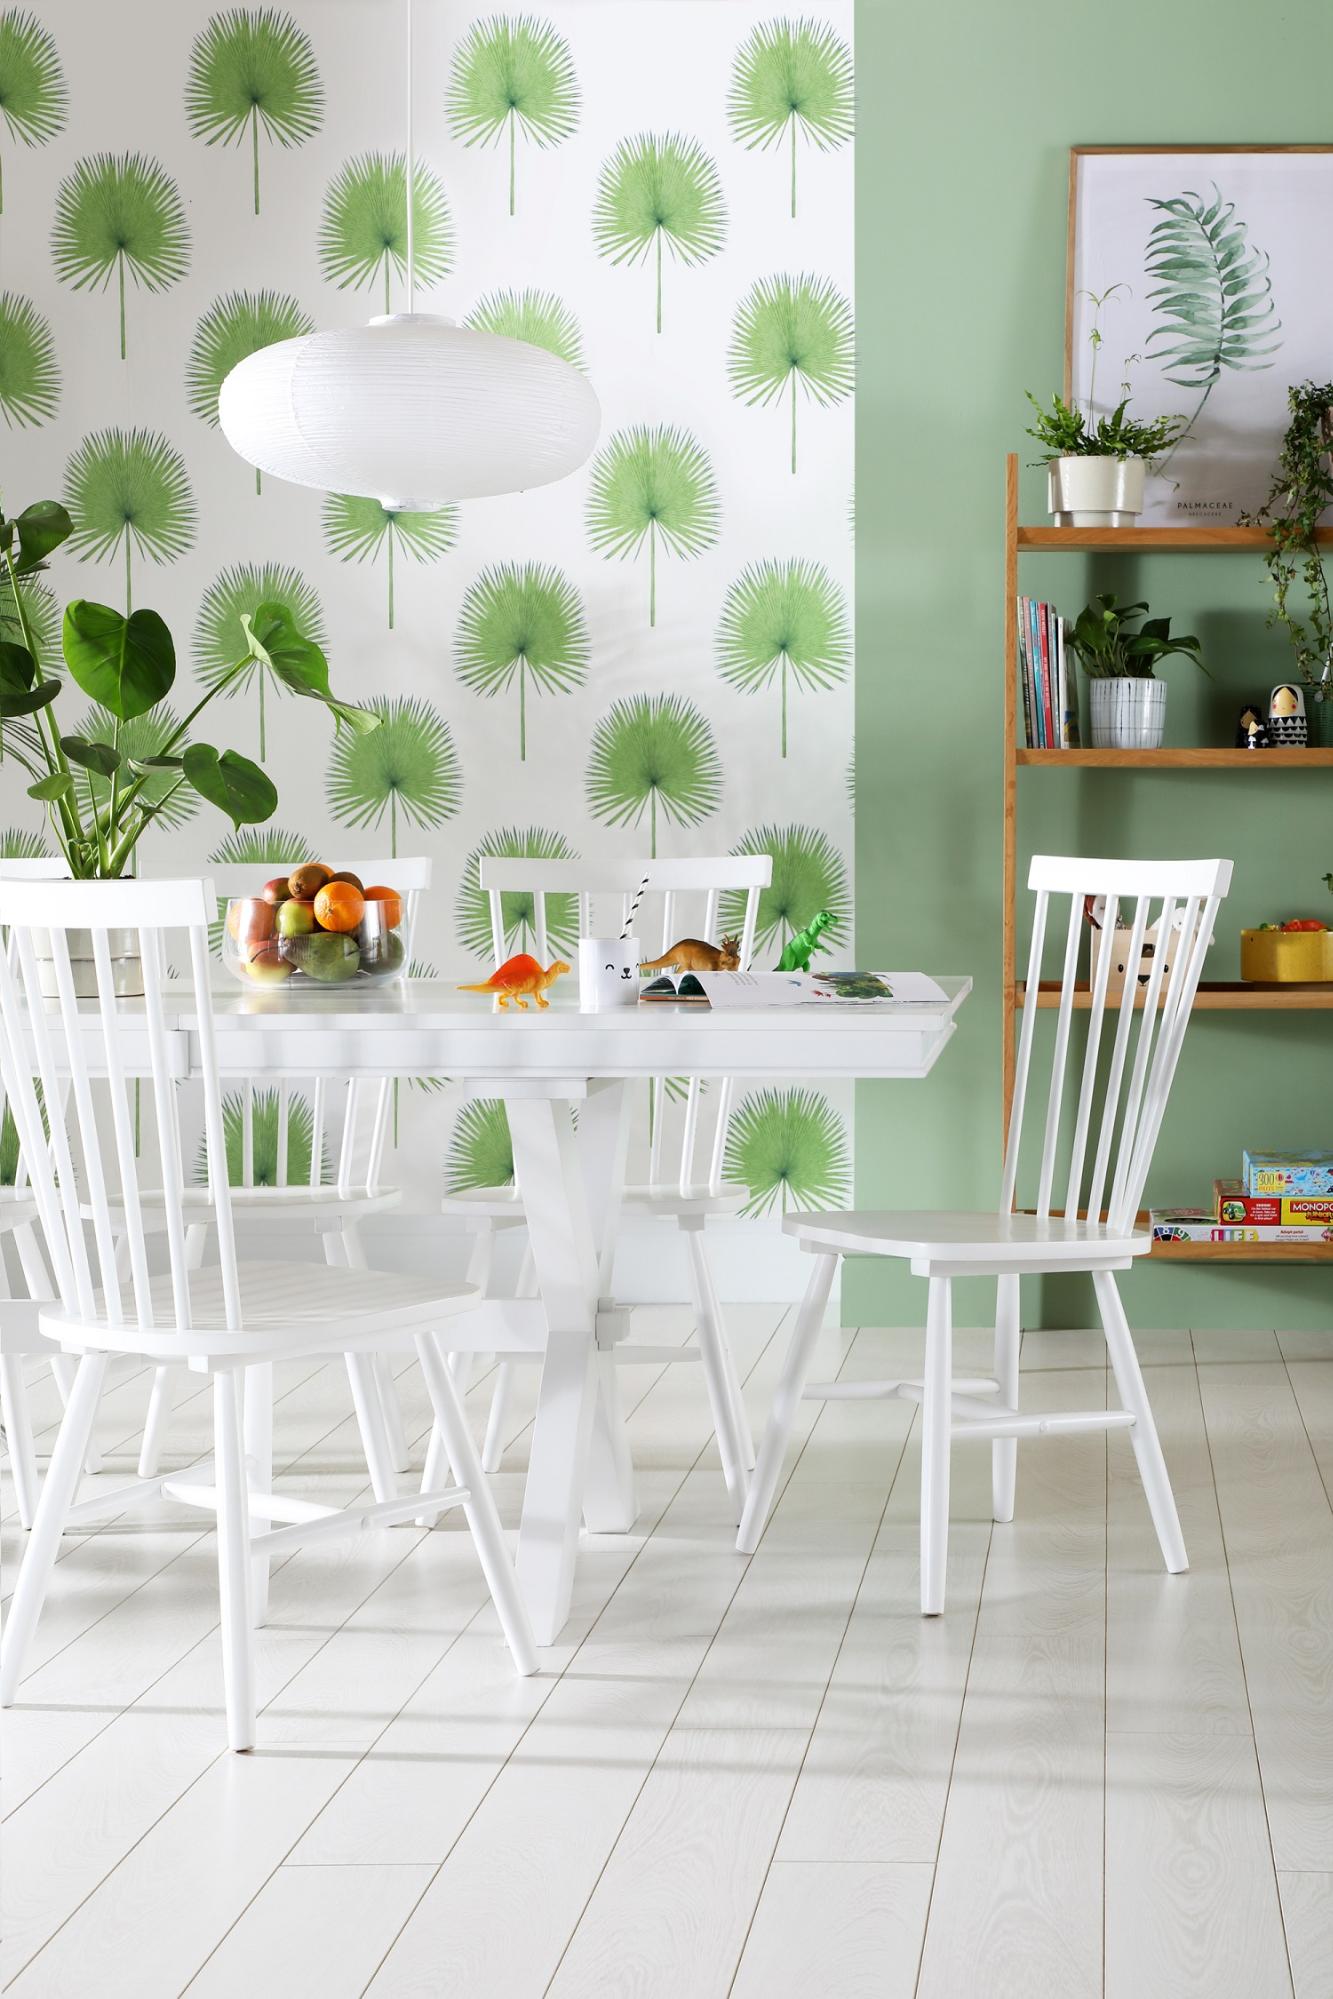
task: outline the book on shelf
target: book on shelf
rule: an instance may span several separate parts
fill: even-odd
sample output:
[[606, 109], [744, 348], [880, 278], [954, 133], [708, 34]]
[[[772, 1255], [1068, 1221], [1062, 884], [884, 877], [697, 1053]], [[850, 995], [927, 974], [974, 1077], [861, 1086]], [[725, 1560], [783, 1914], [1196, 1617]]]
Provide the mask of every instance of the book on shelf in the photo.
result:
[[1026, 743], [1029, 748], [1052, 749], [1080, 747], [1080, 735], [1076, 681], [1073, 661], [1068, 649], [1066, 624], [1052, 605], [1021, 595], [1017, 601], [1018, 665]]

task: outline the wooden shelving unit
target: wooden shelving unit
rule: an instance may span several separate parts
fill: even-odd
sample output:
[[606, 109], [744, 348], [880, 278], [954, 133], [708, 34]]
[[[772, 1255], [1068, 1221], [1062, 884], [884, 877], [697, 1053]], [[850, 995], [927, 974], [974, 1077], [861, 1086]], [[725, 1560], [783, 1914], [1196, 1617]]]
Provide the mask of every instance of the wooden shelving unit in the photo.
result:
[[[1333, 749], [1273, 749], [1261, 752], [1205, 747], [1148, 751], [1027, 749], [1018, 745], [1020, 702], [1016, 603], [1021, 552], [1134, 553], [1138, 552], [1261, 553], [1269, 541], [1265, 529], [1232, 527], [1086, 529], [1020, 525], [1018, 518], [1018, 458], [1010, 453], [1006, 467], [1005, 542], [1005, 676], [1003, 872], [1004, 916], [1002, 988], [1004, 1129], [1008, 1123], [1014, 1076], [1016, 1018], [1027, 1003], [1025, 982], [1016, 976], [1017, 776], [1019, 769], [1195, 771], [1244, 769], [1256, 773], [1333, 771]], [[1264, 986], [1218, 981], [1201, 984], [1195, 1005], [1199, 1011], [1333, 1011], [1333, 985]], [[1333, 1265], [1333, 1243], [1259, 1245], [1242, 1243], [1156, 1243], [1153, 1262], [1226, 1264], [1257, 1263]], [[1040, 1009], [1058, 1005], [1058, 987], [1044, 983], [1035, 1000]], [[1319, 530], [1320, 546], [1333, 547], [1333, 528]], [[1086, 989], [1076, 996], [1075, 1007], [1089, 1005]]]

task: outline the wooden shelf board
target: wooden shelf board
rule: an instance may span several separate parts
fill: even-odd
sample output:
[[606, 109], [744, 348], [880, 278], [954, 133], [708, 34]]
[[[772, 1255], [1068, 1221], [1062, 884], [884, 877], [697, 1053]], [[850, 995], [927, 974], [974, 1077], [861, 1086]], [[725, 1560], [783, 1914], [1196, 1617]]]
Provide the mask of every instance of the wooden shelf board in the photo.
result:
[[[1197, 1011], [1271, 1010], [1292, 1011], [1333, 1010], [1333, 983], [1261, 985], [1243, 982], [1204, 981], [1200, 984], [1195, 1002]], [[1039, 989], [1037, 1003], [1039, 1009], [1055, 1009], [1059, 1006], [1060, 990], [1059, 981], [1043, 981]], [[1090, 987], [1082, 983], [1075, 992], [1075, 1010], [1089, 1010], [1091, 1005]], [[1014, 993], [1014, 1007], [1020, 1010], [1025, 1004], [1026, 982], [1018, 981]], [[1108, 1009], [1117, 1009], [1115, 998], [1108, 998]]]
[[[1177, 528], [1154, 527], [1088, 528], [1020, 525], [1017, 530], [1017, 545], [1020, 550], [1106, 552], [1167, 551], [1190, 552], [1262, 552], [1272, 544], [1266, 528], [1230, 526]], [[1317, 543], [1324, 547], [1333, 547], [1333, 526], [1317, 529]]]
[[1103, 749], [1016, 749], [1015, 760], [1019, 766], [1078, 768], [1168, 770], [1191, 769], [1310, 770], [1333, 769], [1333, 748], [1275, 748], [1259, 751], [1231, 748], [1190, 747], [1147, 750]]

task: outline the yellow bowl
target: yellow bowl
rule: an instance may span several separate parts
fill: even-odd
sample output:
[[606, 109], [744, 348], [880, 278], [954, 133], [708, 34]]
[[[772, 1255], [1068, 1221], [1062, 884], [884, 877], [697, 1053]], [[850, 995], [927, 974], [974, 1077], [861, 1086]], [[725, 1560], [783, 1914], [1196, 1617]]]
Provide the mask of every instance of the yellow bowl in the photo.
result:
[[1241, 933], [1241, 978], [1246, 981], [1271, 984], [1333, 982], [1333, 931], [1292, 932], [1243, 929]]

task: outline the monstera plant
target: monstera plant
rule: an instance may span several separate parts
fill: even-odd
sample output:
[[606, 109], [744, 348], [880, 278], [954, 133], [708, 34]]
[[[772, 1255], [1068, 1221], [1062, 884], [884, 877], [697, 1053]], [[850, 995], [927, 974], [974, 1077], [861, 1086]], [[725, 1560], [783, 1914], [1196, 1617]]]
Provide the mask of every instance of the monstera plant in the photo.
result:
[[[176, 677], [175, 649], [169, 630], [157, 612], [143, 608], [127, 613], [79, 598], [65, 607], [61, 632], [63, 663], [74, 683], [96, 704], [77, 734], [62, 734], [54, 709], [65, 685], [55, 670], [54, 646], [34, 618], [31, 580], [73, 531], [69, 514], [56, 502], [42, 500], [9, 519], [0, 514], [0, 585], [7, 613], [0, 630], [0, 721], [5, 722], [4, 749], [32, 778], [27, 793], [46, 808], [52, 833], [75, 879], [117, 878], [128, 870], [141, 835], [159, 818], [168, 825], [186, 796], [196, 795], [226, 813], [235, 827], [267, 821], [277, 809], [277, 792], [265, 772], [244, 756], [190, 739], [192, 727], [204, 707], [260, 666], [293, 694], [323, 702], [338, 728], [364, 735], [378, 726], [378, 716], [332, 696], [325, 657], [281, 602], [259, 602], [236, 617], [234, 660], [178, 723], [145, 739], [130, 726], [165, 702]], [[146, 739], [156, 744], [152, 754], [143, 753]]]

